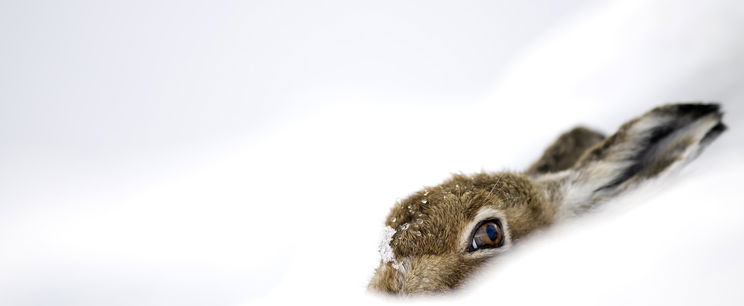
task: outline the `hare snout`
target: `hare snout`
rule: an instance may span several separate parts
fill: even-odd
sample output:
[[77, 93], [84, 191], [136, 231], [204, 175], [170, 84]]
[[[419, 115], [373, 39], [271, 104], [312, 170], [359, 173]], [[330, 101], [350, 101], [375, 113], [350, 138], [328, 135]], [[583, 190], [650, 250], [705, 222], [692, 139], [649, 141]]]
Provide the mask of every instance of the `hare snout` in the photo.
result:
[[457, 254], [445, 254], [443, 255], [428, 255], [412, 257], [407, 257], [399, 259], [397, 264], [391, 262], [382, 264], [376, 271], [368, 288], [381, 292], [400, 294], [407, 294], [440, 292], [457, 287], [471, 270], [478, 264], [478, 260], [470, 260]]

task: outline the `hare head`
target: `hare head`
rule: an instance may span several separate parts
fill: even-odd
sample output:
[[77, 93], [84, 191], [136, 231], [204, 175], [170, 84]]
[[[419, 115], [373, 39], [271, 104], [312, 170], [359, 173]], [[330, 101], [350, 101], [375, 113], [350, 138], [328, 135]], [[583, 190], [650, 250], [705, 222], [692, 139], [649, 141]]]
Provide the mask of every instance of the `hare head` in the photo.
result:
[[606, 138], [602, 134], [582, 127], [576, 128], [560, 136], [529, 169], [521, 173], [481, 173], [470, 176], [457, 175], [437, 186], [424, 188], [395, 205], [387, 217], [384, 238], [380, 245], [381, 261], [369, 285], [369, 289], [389, 293], [410, 293], [441, 292], [456, 288], [484, 263], [504, 252], [537, 229], [543, 228], [568, 217], [580, 214], [633, 187], [695, 157], [708, 144], [724, 131], [725, 127], [721, 121], [722, 115], [717, 104], [673, 104], [658, 107], [641, 116], [626, 123], [614, 134]]

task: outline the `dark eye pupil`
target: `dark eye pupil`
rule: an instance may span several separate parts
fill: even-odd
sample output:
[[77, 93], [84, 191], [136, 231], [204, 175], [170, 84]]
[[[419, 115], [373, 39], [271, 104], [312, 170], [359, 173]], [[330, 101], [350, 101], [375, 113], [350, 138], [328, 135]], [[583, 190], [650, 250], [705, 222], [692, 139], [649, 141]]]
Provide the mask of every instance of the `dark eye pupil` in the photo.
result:
[[487, 234], [490, 240], [492, 241], [496, 241], [497, 237], [497, 230], [494, 224], [489, 224], [486, 229]]
[[467, 248], [468, 253], [485, 248], [498, 248], [502, 246], [504, 242], [504, 234], [498, 219], [488, 219], [480, 222], [471, 235], [470, 244]]

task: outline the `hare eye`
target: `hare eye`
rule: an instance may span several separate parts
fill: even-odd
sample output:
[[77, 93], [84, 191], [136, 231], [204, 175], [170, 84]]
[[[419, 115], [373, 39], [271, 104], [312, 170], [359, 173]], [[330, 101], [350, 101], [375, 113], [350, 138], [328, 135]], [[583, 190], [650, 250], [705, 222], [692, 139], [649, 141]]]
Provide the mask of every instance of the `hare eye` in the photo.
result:
[[497, 219], [491, 219], [489, 220], [481, 221], [475, 228], [471, 236], [470, 244], [467, 250], [469, 253], [480, 249], [489, 248], [497, 248], [502, 246], [504, 242], [504, 233], [500, 221]]

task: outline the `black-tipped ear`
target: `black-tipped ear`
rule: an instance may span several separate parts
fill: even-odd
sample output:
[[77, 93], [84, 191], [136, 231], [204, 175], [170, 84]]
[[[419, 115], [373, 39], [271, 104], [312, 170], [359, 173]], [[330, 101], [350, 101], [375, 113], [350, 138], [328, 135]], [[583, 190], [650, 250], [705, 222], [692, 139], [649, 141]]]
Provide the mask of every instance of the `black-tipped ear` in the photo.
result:
[[676, 164], [691, 160], [727, 128], [721, 121], [722, 113], [718, 104], [673, 104], [659, 107], [625, 124], [615, 133], [585, 153], [572, 170], [571, 177], [566, 179], [567, 185], [565, 198], [575, 206], [588, 206], [599, 200], [616, 195], [634, 184], [657, 176]]
[[727, 130], [727, 126], [721, 122], [720, 122], [712, 128], [703, 138], [700, 142], [701, 146], [706, 146], [714, 140], [721, 134]]

